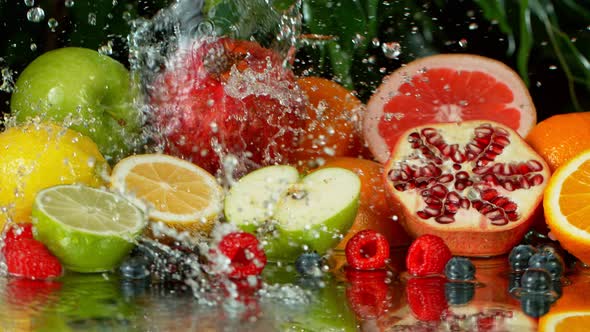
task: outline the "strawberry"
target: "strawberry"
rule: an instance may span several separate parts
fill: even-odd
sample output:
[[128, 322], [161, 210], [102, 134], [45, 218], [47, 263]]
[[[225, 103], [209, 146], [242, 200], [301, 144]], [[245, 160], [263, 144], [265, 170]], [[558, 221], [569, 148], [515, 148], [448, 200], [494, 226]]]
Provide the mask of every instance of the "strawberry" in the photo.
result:
[[406, 285], [406, 293], [408, 305], [416, 318], [423, 321], [439, 321], [448, 304], [445, 295], [445, 279], [438, 276], [423, 278], [413, 278], [409, 279]]
[[235, 232], [225, 235], [219, 244], [219, 251], [231, 260], [231, 265], [229, 275], [230, 278], [238, 279], [245, 278], [249, 276], [253, 276], [260, 275], [267, 262], [266, 256], [257, 238], [252, 234], [244, 232]]
[[4, 241], [6, 245], [13, 243], [18, 240], [23, 239], [33, 239], [33, 234], [32, 229], [33, 225], [30, 223], [23, 223], [19, 224], [14, 224], [10, 225], [5, 235]]
[[390, 253], [389, 248], [389, 243], [384, 235], [373, 230], [366, 229], [357, 233], [347, 242], [345, 250], [347, 262], [353, 268], [361, 270], [368, 270], [384, 268]]
[[439, 237], [434, 235], [426, 234], [417, 238], [409, 247], [406, 259], [406, 265], [409, 273], [415, 276], [425, 276], [431, 274], [442, 274], [446, 264], [452, 257], [452, 253], [443, 240]]
[[4, 255], [8, 271], [12, 275], [30, 279], [44, 279], [57, 277], [62, 274], [62, 267], [58, 259], [50, 253], [48, 249], [40, 242], [34, 239], [20, 236], [20, 238], [7, 238], [7, 244], [3, 247], [2, 252]]

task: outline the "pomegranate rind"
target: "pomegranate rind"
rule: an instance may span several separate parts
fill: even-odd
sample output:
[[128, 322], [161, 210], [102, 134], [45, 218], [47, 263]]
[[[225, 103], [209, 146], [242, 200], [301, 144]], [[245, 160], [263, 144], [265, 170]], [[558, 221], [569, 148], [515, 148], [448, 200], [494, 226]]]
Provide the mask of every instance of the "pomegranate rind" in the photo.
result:
[[[477, 257], [489, 257], [507, 253], [522, 240], [524, 235], [542, 213], [542, 205], [543, 193], [550, 177], [549, 166], [514, 130], [495, 122], [474, 120], [460, 123], [434, 124], [415, 127], [404, 132], [392, 152], [392, 156], [386, 165], [383, 176], [392, 204], [401, 204], [403, 216], [400, 220], [402, 226], [411, 237], [416, 238], [424, 234], [433, 234], [442, 238], [454, 255]], [[454, 187], [455, 179], [448, 184], [448, 192], [455, 191], [462, 197], [470, 200], [470, 208], [460, 208], [454, 216], [455, 221], [445, 224], [439, 223], [432, 217], [424, 219], [417, 214], [426, 207], [421, 191], [425, 188], [401, 191], [396, 189], [390, 173], [405, 163], [411, 162], [417, 165], [426, 165], [426, 163], [418, 164], [416, 153], [406, 138], [412, 133], [419, 132], [426, 128], [434, 128], [440, 131], [448, 144], [458, 143], [462, 147], [474, 134], [474, 130], [487, 123], [494, 128], [500, 128], [506, 131], [511, 142], [496, 158], [492, 163], [518, 163], [534, 160], [543, 167], [534, 173], [543, 176], [543, 181], [526, 189], [505, 190], [502, 186], [484, 181], [472, 171], [476, 161], [464, 162], [461, 171], [467, 172], [475, 184], [459, 191]], [[497, 190], [498, 196], [506, 197], [518, 206], [517, 212], [518, 218], [501, 225], [492, 224], [490, 219], [473, 207], [473, 201], [478, 200], [490, 203], [481, 197], [481, 192], [489, 189]], [[453, 161], [445, 160], [441, 166], [444, 174], [449, 173], [456, 174], [457, 170], [452, 170]], [[435, 147], [430, 146], [434, 152]]]
[[[474, 71], [489, 75], [508, 87], [513, 94], [512, 102], [504, 105], [508, 108], [514, 108], [520, 111], [520, 124], [508, 125], [518, 132], [522, 137], [526, 136], [536, 123], [537, 119], [536, 111], [531, 97], [526, 86], [518, 74], [505, 64], [496, 60], [481, 56], [469, 54], [439, 54], [417, 59], [398, 69], [384, 78], [382, 83], [371, 97], [367, 105], [367, 109], [362, 120], [363, 132], [364, 137], [372, 154], [377, 161], [384, 163], [389, 159], [391, 149], [396, 143], [389, 144], [380, 132], [379, 125], [384, 115], [384, 107], [391, 99], [401, 94], [399, 87], [410, 81], [414, 76], [422, 74], [431, 69], [445, 68], [457, 71]], [[399, 127], [399, 133], [410, 127], [432, 123], [441, 123], [432, 116], [425, 116], [419, 120], [423, 123], [413, 123], [405, 124], [403, 120], [404, 114], [417, 111], [413, 109], [403, 109], [399, 108], [399, 116], [393, 117], [390, 121], [393, 131]], [[492, 120], [488, 115], [490, 110], [482, 110], [479, 119], [484, 120]], [[494, 115], [493, 119], [501, 119], [501, 115]], [[479, 118], [472, 118], [468, 120], [474, 120]]]

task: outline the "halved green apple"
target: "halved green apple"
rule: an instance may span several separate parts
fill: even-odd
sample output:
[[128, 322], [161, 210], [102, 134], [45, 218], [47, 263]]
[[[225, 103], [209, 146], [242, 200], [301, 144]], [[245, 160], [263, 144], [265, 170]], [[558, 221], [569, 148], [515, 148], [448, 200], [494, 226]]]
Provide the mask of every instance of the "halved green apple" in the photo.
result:
[[357, 174], [342, 168], [327, 168], [316, 171], [302, 178], [294, 167], [282, 165], [264, 167], [248, 174], [239, 180], [230, 190], [225, 200], [225, 216], [228, 222], [235, 224], [243, 230], [257, 235], [262, 242], [269, 260], [295, 260], [303, 251], [315, 251], [321, 254], [336, 246], [352, 225], [357, 213], [361, 184]]

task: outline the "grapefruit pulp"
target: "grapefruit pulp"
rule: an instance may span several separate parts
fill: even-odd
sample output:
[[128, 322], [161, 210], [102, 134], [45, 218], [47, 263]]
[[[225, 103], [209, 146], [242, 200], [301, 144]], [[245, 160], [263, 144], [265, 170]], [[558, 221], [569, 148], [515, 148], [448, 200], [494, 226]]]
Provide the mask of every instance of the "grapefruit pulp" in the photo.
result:
[[523, 137], [529, 132], [536, 122], [536, 112], [532, 100], [524, 83], [512, 69], [500, 62], [486, 57], [464, 54], [442, 54], [426, 57], [416, 60], [397, 70], [385, 78], [380, 86], [367, 103], [367, 111], [363, 120], [363, 134], [375, 159], [382, 163], [386, 162], [401, 133], [410, 128], [431, 123], [458, 122], [469, 120], [489, 120], [501, 123], [515, 130]]

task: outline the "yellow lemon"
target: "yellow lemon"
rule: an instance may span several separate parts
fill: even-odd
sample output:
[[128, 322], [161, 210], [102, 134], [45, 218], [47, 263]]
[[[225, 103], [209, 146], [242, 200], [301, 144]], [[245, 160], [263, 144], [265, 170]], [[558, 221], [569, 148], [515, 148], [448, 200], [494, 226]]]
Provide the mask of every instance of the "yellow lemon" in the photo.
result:
[[99, 186], [103, 184], [100, 172], [108, 172], [108, 165], [95, 144], [91, 139], [75, 131], [47, 123], [33, 123], [27, 125], [11, 127], [0, 134], [0, 228], [8, 221], [15, 222], [30, 222], [33, 202], [37, 192], [45, 188], [60, 184], [70, 184], [79, 183], [91, 186]]

